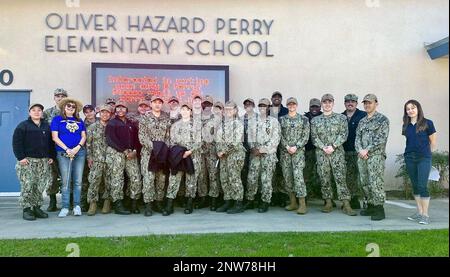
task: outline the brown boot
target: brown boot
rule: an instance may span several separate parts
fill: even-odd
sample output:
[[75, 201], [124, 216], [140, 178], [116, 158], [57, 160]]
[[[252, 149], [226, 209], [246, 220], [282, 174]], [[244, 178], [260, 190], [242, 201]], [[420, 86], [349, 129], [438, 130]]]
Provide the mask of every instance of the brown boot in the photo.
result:
[[297, 214], [299, 214], [303, 215], [307, 213], [307, 208], [306, 204], [305, 197], [300, 197], [299, 200], [299, 207], [297, 211]]
[[298, 209], [298, 207], [297, 200], [294, 193], [291, 193], [289, 194], [290, 198], [290, 204], [284, 208], [286, 209], [284, 210], [290, 211]]
[[333, 207], [331, 199], [326, 199], [325, 202], [325, 204], [321, 211], [325, 213], [330, 213], [333, 209]]
[[88, 212], [87, 210], [87, 215], [90, 216], [92, 216], [96, 214], [96, 212], [97, 206], [95, 201], [91, 201], [90, 204]]
[[110, 200], [104, 200], [104, 202], [102, 210], [102, 214], [107, 214], [111, 212], [111, 208], [110, 204], [111, 204]]
[[343, 213], [348, 215], [351, 216], [356, 216], [357, 213], [351, 208], [349, 200], [343, 200], [343, 205], [342, 209]]

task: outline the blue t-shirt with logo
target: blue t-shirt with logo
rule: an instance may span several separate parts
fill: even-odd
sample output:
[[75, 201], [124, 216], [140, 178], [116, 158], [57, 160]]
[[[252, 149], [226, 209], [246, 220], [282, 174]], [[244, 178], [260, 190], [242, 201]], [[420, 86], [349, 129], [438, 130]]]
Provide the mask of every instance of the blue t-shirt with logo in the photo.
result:
[[[57, 131], [59, 139], [69, 148], [73, 148], [77, 146], [81, 140], [83, 131], [86, 131], [83, 121], [77, 119], [73, 117], [68, 117], [65, 119], [61, 116], [57, 116], [53, 118], [50, 127], [52, 131]], [[55, 144], [56, 146], [56, 151], [65, 151], [61, 147]]]
[[431, 149], [430, 145], [429, 136], [436, 132], [433, 122], [431, 120], [425, 119], [427, 124], [427, 129], [423, 131], [416, 132], [416, 124], [409, 123], [406, 129], [406, 144], [405, 153], [409, 153], [413, 152], [421, 155], [428, 158], [432, 156], [431, 153]]

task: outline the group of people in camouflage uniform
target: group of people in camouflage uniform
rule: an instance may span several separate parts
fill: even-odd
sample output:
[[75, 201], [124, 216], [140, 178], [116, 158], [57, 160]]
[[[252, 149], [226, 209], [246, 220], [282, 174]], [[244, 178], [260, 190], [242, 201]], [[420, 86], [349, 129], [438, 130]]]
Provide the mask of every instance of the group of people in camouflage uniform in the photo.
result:
[[[378, 99], [374, 94], [367, 94], [363, 100], [365, 112], [357, 110], [358, 98], [355, 94], [347, 94], [344, 99], [346, 109], [342, 114], [333, 112], [335, 99], [331, 94], [324, 94], [320, 100], [315, 98], [309, 101], [310, 110], [304, 116], [298, 112], [298, 100], [293, 97], [288, 98], [283, 107], [281, 92], [275, 91], [271, 99], [263, 98], [256, 102], [251, 97], [244, 101], [245, 114], [239, 118], [237, 104], [231, 100], [225, 103], [217, 102], [210, 96], [195, 95], [190, 102], [180, 102], [175, 96], [168, 100], [169, 111], [163, 111], [164, 99], [155, 95], [138, 103], [138, 113], [130, 113], [126, 103], [109, 99], [97, 108], [87, 104], [83, 109], [87, 134], [86, 144], [87, 160], [84, 172], [82, 193], [83, 211], [95, 216], [98, 203], [102, 202], [102, 213], [109, 213], [112, 209], [117, 214], [138, 214], [143, 203], [145, 216], [150, 216], [156, 211], [166, 216], [173, 213], [176, 199], [184, 199], [184, 213], [191, 214], [194, 208], [210, 207], [211, 211], [233, 214], [256, 208], [262, 213], [266, 212], [275, 199], [288, 210], [303, 215], [307, 213], [307, 197], [311, 186], [320, 186], [320, 195], [325, 202], [321, 212], [330, 213], [335, 205], [333, 182], [338, 200], [342, 201], [342, 212], [351, 216], [356, 215], [355, 209], [361, 209], [361, 195], [367, 205], [359, 214], [369, 216], [374, 220], [385, 219], [383, 204], [386, 200], [383, 185], [385, 150], [389, 129], [389, 120], [377, 111]], [[13, 139], [14, 151], [18, 160], [17, 174], [22, 186], [21, 203], [24, 209], [24, 219], [40, 218], [49, 216], [40, 209], [43, 189], [47, 189], [50, 201], [47, 211], [57, 211], [56, 194], [59, 190], [58, 172], [47, 128], [53, 117], [60, 114], [59, 101], [69, 95], [64, 89], [57, 89], [54, 93], [54, 99], [57, 105], [44, 111], [41, 104], [30, 105], [30, 118], [17, 126]], [[24, 128], [25, 123], [46, 130], [40, 133], [47, 145], [48, 153], [37, 153], [22, 150], [30, 128]], [[25, 174], [23, 159], [36, 160], [36, 165]], [[38, 182], [43, 175], [49, 176], [46, 182]], [[289, 197], [289, 204], [283, 199], [283, 193]], [[258, 112], [254, 112], [257, 103]]]

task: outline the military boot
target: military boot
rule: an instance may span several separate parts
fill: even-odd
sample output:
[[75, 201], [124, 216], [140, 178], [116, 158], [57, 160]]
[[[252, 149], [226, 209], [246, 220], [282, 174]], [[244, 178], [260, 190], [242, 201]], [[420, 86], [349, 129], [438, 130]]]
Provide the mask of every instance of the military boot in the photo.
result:
[[163, 205], [163, 201], [155, 201], [155, 205], [152, 206], [153, 210], [154, 211], [159, 213], [163, 213], [162, 212], [164, 208]]
[[363, 216], [371, 216], [374, 212], [374, 205], [373, 205], [369, 203], [367, 205], [367, 209], [364, 209], [360, 211], [360, 215]]
[[189, 197], [187, 200], [186, 207], [184, 211], [185, 214], [191, 214], [193, 211], [193, 198]]
[[350, 201], [350, 207], [353, 209], [361, 209], [361, 205], [359, 200], [357, 196], [353, 196]]
[[284, 210], [290, 211], [298, 209], [297, 199], [295, 195], [295, 193], [290, 193], [289, 196], [290, 200], [290, 204], [284, 208], [286, 209]]
[[258, 213], [263, 213], [267, 212], [269, 207], [269, 203], [265, 202], [262, 202], [259, 208], [258, 209]]
[[92, 216], [96, 214], [96, 212], [97, 206], [96, 201], [91, 201], [89, 206], [89, 210], [87, 211], [87, 215], [90, 216]]
[[122, 200], [118, 200], [113, 203], [114, 208], [114, 212], [117, 214], [124, 215], [128, 215], [132, 213], [130, 211], [125, 209], [123, 205]]
[[134, 214], [139, 214], [140, 212], [137, 201], [137, 199], [132, 199], [131, 202], [131, 212]]
[[371, 216], [371, 220], [374, 221], [379, 221], [385, 219], [385, 213], [383, 205], [375, 205], [373, 211], [374, 211], [372, 215]]
[[307, 208], [306, 204], [305, 197], [300, 197], [299, 200], [299, 208], [297, 210], [297, 214], [299, 214], [303, 215], [307, 213]]
[[351, 216], [356, 216], [357, 214], [351, 207], [349, 201], [350, 200], [343, 200], [343, 205], [342, 209], [343, 213], [348, 215]]
[[101, 210], [102, 214], [106, 214], [110, 213], [111, 209], [110, 204], [111, 204], [110, 200], [106, 199], [105, 201], [104, 199], [102, 210], [102, 212]]
[[325, 199], [325, 203], [324, 207], [320, 210], [324, 213], [330, 213], [333, 209], [333, 207], [331, 199]]
[[48, 218], [48, 214], [44, 212], [40, 209], [40, 206], [35, 206], [34, 208], [33, 206], [33, 211], [36, 218]]
[[246, 210], [250, 209], [254, 209], [254, 200], [247, 200], [246, 204], [244, 205], [244, 209]]
[[149, 217], [147, 216], [152, 216], [152, 202], [148, 202], [150, 203], [145, 203], [144, 216]]
[[50, 195], [50, 200], [49, 205], [47, 209], [48, 212], [53, 212], [57, 211], [57, 205], [56, 194], [50, 194], [49, 197]]
[[217, 198], [215, 197], [211, 197], [210, 200], [211, 201], [210, 206], [210, 211], [216, 211], [217, 207]]
[[167, 216], [173, 213], [174, 212], [173, 203], [173, 199], [167, 198], [166, 206], [162, 214], [163, 216]]
[[216, 212], [227, 212], [230, 207], [232, 206], [232, 202], [231, 201], [233, 200], [225, 200], [223, 205], [216, 209]]
[[240, 213], [244, 212], [244, 210], [243, 201], [241, 201], [237, 200], [236, 202], [235, 200], [235, 206], [234, 204], [233, 208], [227, 210], [227, 213], [230, 214]]
[[31, 209], [31, 207], [30, 207], [23, 209], [23, 219], [26, 220], [31, 221], [36, 220], [35, 214], [34, 213]]
[[196, 204], [196, 208], [199, 209], [205, 208], [209, 206], [208, 205], [207, 198], [205, 197], [200, 197], [197, 202]]

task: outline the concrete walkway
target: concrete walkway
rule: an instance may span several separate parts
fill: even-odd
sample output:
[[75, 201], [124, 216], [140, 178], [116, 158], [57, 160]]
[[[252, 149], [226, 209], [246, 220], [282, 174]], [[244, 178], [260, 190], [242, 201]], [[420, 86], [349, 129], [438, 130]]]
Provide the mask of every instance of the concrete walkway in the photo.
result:
[[144, 217], [143, 214], [124, 216], [114, 214], [90, 216], [84, 215], [80, 217], [69, 216], [65, 218], [57, 218], [58, 212], [49, 213], [49, 219], [39, 219], [30, 222], [22, 219], [22, 211], [18, 205], [18, 197], [0, 197], [0, 239], [27, 238], [82, 237], [137, 236], [152, 234], [218, 233], [247, 232], [289, 232], [357, 231], [380, 230], [416, 230], [449, 228], [449, 199], [433, 199], [430, 206], [431, 224], [426, 226], [408, 220], [405, 218], [415, 212], [414, 201], [388, 201], [385, 206], [387, 219], [377, 222], [371, 221], [369, 217], [357, 216], [352, 217], [345, 215], [338, 208], [328, 215], [320, 212], [322, 201], [312, 201], [309, 205], [309, 211], [307, 215], [301, 216], [293, 212], [288, 212], [280, 208], [271, 207], [267, 213], [261, 214], [254, 210], [248, 210], [243, 213], [234, 215], [212, 212], [208, 209], [194, 210], [194, 214], [184, 215], [182, 208], [176, 208], [175, 213], [167, 217], [157, 213], [150, 217]]

